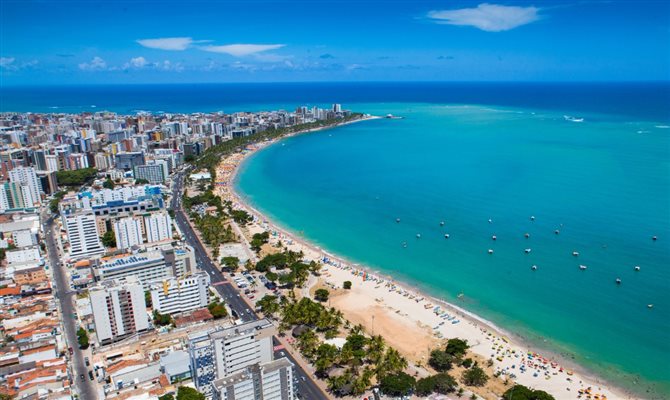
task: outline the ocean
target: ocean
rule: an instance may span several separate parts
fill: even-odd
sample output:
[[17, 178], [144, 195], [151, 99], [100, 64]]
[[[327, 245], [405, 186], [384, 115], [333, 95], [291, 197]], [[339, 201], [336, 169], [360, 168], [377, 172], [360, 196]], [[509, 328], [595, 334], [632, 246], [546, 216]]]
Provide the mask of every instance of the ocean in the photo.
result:
[[646, 398], [670, 398], [670, 127], [670, 83], [635, 83], [331, 83], [208, 85], [164, 85], [3, 88], [0, 92], [0, 111], [69, 112], [109, 110], [124, 113], [140, 111], [162, 112], [250, 111], [338, 103], [355, 111], [383, 115], [391, 113], [404, 119], [381, 119], [291, 138], [258, 152], [244, 164], [235, 185], [250, 202], [281, 225], [342, 256], [409, 283], [474, 312], [542, 348], [563, 354], [617, 384], [634, 390]]

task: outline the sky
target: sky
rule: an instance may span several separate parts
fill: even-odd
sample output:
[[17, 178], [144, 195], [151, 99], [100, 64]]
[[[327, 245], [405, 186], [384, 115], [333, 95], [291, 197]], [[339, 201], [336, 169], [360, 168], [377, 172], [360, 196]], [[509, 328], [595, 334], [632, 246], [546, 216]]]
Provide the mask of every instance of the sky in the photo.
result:
[[78, 84], [336, 81], [607, 81], [670, 80], [670, 0], [590, 1], [454, 1], [391, 0], [289, 1], [256, 0], [238, 1], [164, 1], [0, 0], [0, 86]]

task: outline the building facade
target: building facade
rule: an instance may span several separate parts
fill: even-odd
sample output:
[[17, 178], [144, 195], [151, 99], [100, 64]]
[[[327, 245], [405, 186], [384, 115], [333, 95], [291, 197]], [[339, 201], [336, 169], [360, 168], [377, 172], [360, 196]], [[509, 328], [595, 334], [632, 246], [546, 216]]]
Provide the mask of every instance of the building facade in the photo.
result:
[[84, 257], [94, 255], [103, 254], [105, 250], [98, 235], [95, 213], [89, 210], [84, 210], [64, 216], [64, 223], [67, 233], [70, 246], [70, 257], [75, 258]]
[[218, 400], [291, 400], [295, 399], [295, 393], [293, 368], [293, 364], [286, 358], [281, 358], [276, 360], [265, 363], [252, 365], [239, 372], [227, 376], [221, 379], [216, 380], [212, 383], [213, 389], [213, 399]]
[[209, 304], [209, 290], [210, 280], [209, 275], [203, 272], [200, 272], [182, 279], [174, 278], [153, 282], [150, 287], [153, 309], [162, 314], [174, 314], [186, 312], [205, 307]]
[[149, 318], [147, 313], [143, 287], [137, 279], [127, 278], [124, 282], [117, 280], [109, 280], [90, 290], [89, 292], [98, 342], [102, 345], [108, 344], [112, 342], [149, 329]]

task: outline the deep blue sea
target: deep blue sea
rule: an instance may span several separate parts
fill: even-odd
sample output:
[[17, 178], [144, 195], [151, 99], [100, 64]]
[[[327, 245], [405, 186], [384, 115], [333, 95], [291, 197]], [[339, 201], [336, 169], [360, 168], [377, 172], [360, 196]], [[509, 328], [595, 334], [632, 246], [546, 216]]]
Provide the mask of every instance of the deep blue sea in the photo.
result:
[[[302, 84], [118, 86], [31, 88], [4, 88], [0, 91], [1, 111], [70, 112], [109, 110], [120, 112], [149, 111], [177, 112], [259, 110], [339, 103], [354, 111], [402, 115], [404, 119], [381, 119], [291, 138], [255, 154], [243, 166], [236, 186], [252, 203], [282, 225], [305, 236], [328, 250], [403, 280], [471, 310], [541, 346], [567, 355], [617, 384], [634, 389], [647, 398], [670, 398], [670, 83], [346, 83]], [[566, 120], [565, 115], [584, 119], [582, 123]]]

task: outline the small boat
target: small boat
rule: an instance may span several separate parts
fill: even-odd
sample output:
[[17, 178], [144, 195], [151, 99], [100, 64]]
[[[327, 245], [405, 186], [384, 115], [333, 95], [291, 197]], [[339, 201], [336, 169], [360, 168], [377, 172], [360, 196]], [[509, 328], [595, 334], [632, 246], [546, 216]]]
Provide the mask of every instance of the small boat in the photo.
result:
[[524, 234], [525, 238], [529, 238], [530, 236], [530, 234], [528, 233], [526, 233]]
[[493, 241], [497, 240], [497, 239], [496, 235], [493, 235], [492, 238]]
[[557, 228], [554, 232], [557, 236], [560, 232]]
[[396, 222], [399, 223], [401, 221], [400, 218], [396, 218]]
[[653, 304], [649, 304], [646, 306], [650, 309], [653, 308]]
[[640, 267], [639, 266], [635, 266], [634, 269], [636, 271], [640, 271]]
[[616, 278], [615, 283], [618, 285], [620, 285], [622, 282], [620, 278]]
[[535, 271], [536, 269], [537, 271], [537, 266], [535, 265], [534, 264], [531, 268], [531, 270]]
[[442, 220], [440, 223], [440, 226], [444, 226], [445, 224], [444, 220], [443, 222]]
[[586, 270], [587, 268], [587, 266], [583, 265], [579, 265], [580, 270]]
[[488, 219], [488, 223], [492, 223], [492, 219]]
[[445, 239], [449, 239], [450, 235], [448, 234], [446, 234], [444, 235]]
[[583, 122], [584, 120], [584, 118], [576, 117], [572, 116], [564, 115], [564, 119], [567, 121], [574, 122]]
[[417, 238], [421, 238], [421, 234], [417, 233], [416, 236]]
[[572, 255], [576, 257], [579, 256], [579, 252], [575, 251], [574, 252], [573, 250]]
[[535, 219], [535, 216], [531, 216], [530, 219], [532, 221], [536, 220]]
[[493, 249], [489, 249], [488, 252], [488, 254], [493, 254], [494, 252], [494, 250]]
[[657, 236], [652, 236], [652, 240], [655, 241], [657, 240]]
[[523, 251], [527, 254], [529, 254], [532, 250], [533, 249], [527, 248]]

